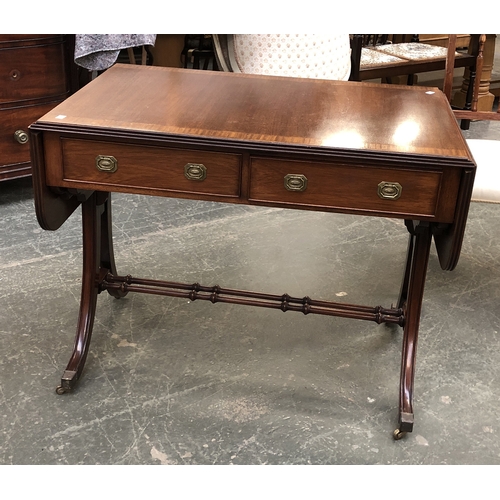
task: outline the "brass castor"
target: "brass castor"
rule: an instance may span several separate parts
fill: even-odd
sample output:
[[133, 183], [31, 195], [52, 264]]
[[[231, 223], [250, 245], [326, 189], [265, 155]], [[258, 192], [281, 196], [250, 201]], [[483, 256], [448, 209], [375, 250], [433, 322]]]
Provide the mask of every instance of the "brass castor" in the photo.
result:
[[57, 386], [56, 391], [57, 394], [60, 395], [61, 395], [67, 392], [67, 391], [64, 387], [60, 386]]
[[398, 429], [397, 429], [393, 432], [393, 436], [395, 440], [399, 440], [403, 438], [406, 434], [406, 432], [402, 431], [401, 431]]

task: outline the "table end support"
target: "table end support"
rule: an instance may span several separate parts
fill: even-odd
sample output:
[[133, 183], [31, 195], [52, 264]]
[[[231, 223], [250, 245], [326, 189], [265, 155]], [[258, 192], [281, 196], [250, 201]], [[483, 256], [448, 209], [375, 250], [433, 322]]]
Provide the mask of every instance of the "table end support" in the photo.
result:
[[[82, 205], [83, 247], [83, 263], [80, 308], [73, 350], [71, 357], [61, 379], [61, 384], [56, 389], [56, 393], [60, 395], [73, 390], [83, 371], [90, 345], [97, 302], [97, 297], [101, 290], [101, 282], [111, 269], [115, 271], [111, 231], [110, 197], [108, 193], [100, 192], [94, 192]], [[118, 290], [114, 295], [118, 298], [125, 295]]]
[[414, 422], [413, 401], [415, 364], [418, 334], [425, 282], [432, 237], [432, 225], [426, 222], [414, 221], [408, 221], [407, 226], [410, 233], [410, 239], [402, 296], [405, 302], [405, 320], [403, 338], [400, 384], [399, 426], [394, 433], [394, 439], [400, 439], [408, 432], [412, 432]]

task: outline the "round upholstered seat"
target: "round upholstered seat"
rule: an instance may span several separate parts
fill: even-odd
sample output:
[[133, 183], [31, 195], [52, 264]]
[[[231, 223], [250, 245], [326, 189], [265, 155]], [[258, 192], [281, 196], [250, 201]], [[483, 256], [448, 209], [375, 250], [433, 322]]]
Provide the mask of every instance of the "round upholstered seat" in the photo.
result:
[[481, 202], [500, 203], [500, 141], [493, 140], [473, 139], [468, 139], [467, 142], [477, 165], [477, 169], [474, 184], [472, 196], [472, 201]]
[[234, 58], [240, 72], [245, 73], [310, 78], [341, 80], [348, 80], [350, 73], [350, 42], [348, 34], [340, 35], [308, 35], [286, 34], [243, 34], [241, 35], [232, 35], [234, 47]]

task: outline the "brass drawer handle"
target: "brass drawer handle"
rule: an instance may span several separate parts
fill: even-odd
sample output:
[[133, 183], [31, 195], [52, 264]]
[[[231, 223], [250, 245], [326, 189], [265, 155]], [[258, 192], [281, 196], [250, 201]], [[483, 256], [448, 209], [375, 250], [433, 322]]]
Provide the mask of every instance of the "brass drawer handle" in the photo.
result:
[[98, 155], [96, 158], [96, 167], [99, 171], [103, 172], [112, 173], [116, 171], [118, 167], [116, 158], [114, 156], [102, 155]]
[[184, 166], [184, 173], [185, 177], [189, 180], [202, 181], [206, 178], [207, 174], [207, 168], [203, 164], [189, 163]]
[[308, 181], [306, 176], [301, 174], [289, 174], [284, 177], [284, 185], [287, 190], [297, 192], [302, 192], [306, 190]]
[[14, 137], [17, 142], [21, 144], [26, 144], [29, 140], [29, 136], [25, 131], [21, 130], [17, 130], [14, 134]]
[[401, 196], [402, 192], [402, 187], [399, 183], [395, 182], [389, 182], [383, 181], [378, 184], [378, 196], [383, 199], [392, 200], [397, 200]]

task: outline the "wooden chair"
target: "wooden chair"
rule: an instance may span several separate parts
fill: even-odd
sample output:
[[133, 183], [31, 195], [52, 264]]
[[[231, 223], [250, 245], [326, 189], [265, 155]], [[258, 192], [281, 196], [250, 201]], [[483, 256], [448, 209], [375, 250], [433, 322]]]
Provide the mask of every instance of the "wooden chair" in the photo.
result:
[[[500, 203], [500, 140], [467, 139], [468, 145], [476, 162], [477, 167], [472, 196], [472, 201], [479, 202]], [[485, 120], [500, 121], [500, 105], [497, 111], [481, 111], [477, 110], [480, 84], [480, 76], [482, 72], [484, 46], [487, 36], [483, 34], [477, 37], [478, 46], [476, 60], [474, 67], [475, 71], [470, 74], [472, 96], [470, 97], [471, 104], [468, 109], [452, 109], [456, 118], [461, 120], [467, 124], [472, 120]], [[454, 65], [456, 36], [450, 36], [443, 90], [451, 104], [451, 86], [453, 77], [452, 73]]]
[[[416, 74], [440, 70], [444, 70], [447, 60], [447, 48], [419, 42], [419, 35], [367, 35], [353, 34], [351, 38], [351, 70], [350, 81], [361, 81], [381, 78], [384, 82], [391, 83], [391, 77], [402, 76], [408, 76], [407, 84], [412, 85]], [[475, 63], [476, 55], [462, 52], [455, 52], [454, 67], [472, 67]]]
[[[215, 63], [215, 57], [213, 45], [212, 35], [198, 34], [186, 34], [184, 40], [184, 46], [181, 53], [181, 61], [184, 68], [188, 68], [190, 64], [193, 69], [201, 69], [207, 70], [212, 68], [217, 70]], [[203, 67], [201, 68], [201, 63], [203, 60]]]
[[318, 78], [338, 80], [348, 80], [350, 73], [350, 47], [349, 34], [343, 35], [212, 35], [218, 68], [223, 71], [310, 78]]
[[[470, 105], [464, 109], [454, 109], [454, 114], [458, 119], [479, 120], [500, 120], [500, 108], [498, 112], [490, 111], [480, 111], [477, 109], [480, 86], [480, 78], [476, 78], [476, 75], [481, 75], [483, 66], [483, 57], [484, 45], [486, 41], [486, 35], [477, 35], [477, 50], [475, 50], [475, 63], [471, 71], [470, 80], [472, 84], [470, 87], [471, 99]], [[452, 73], [454, 65], [455, 55], [454, 47], [456, 43], [456, 35], [450, 35], [450, 40], [448, 48], [444, 85], [443, 90], [448, 99], [451, 103], [451, 90], [453, 77]]]

